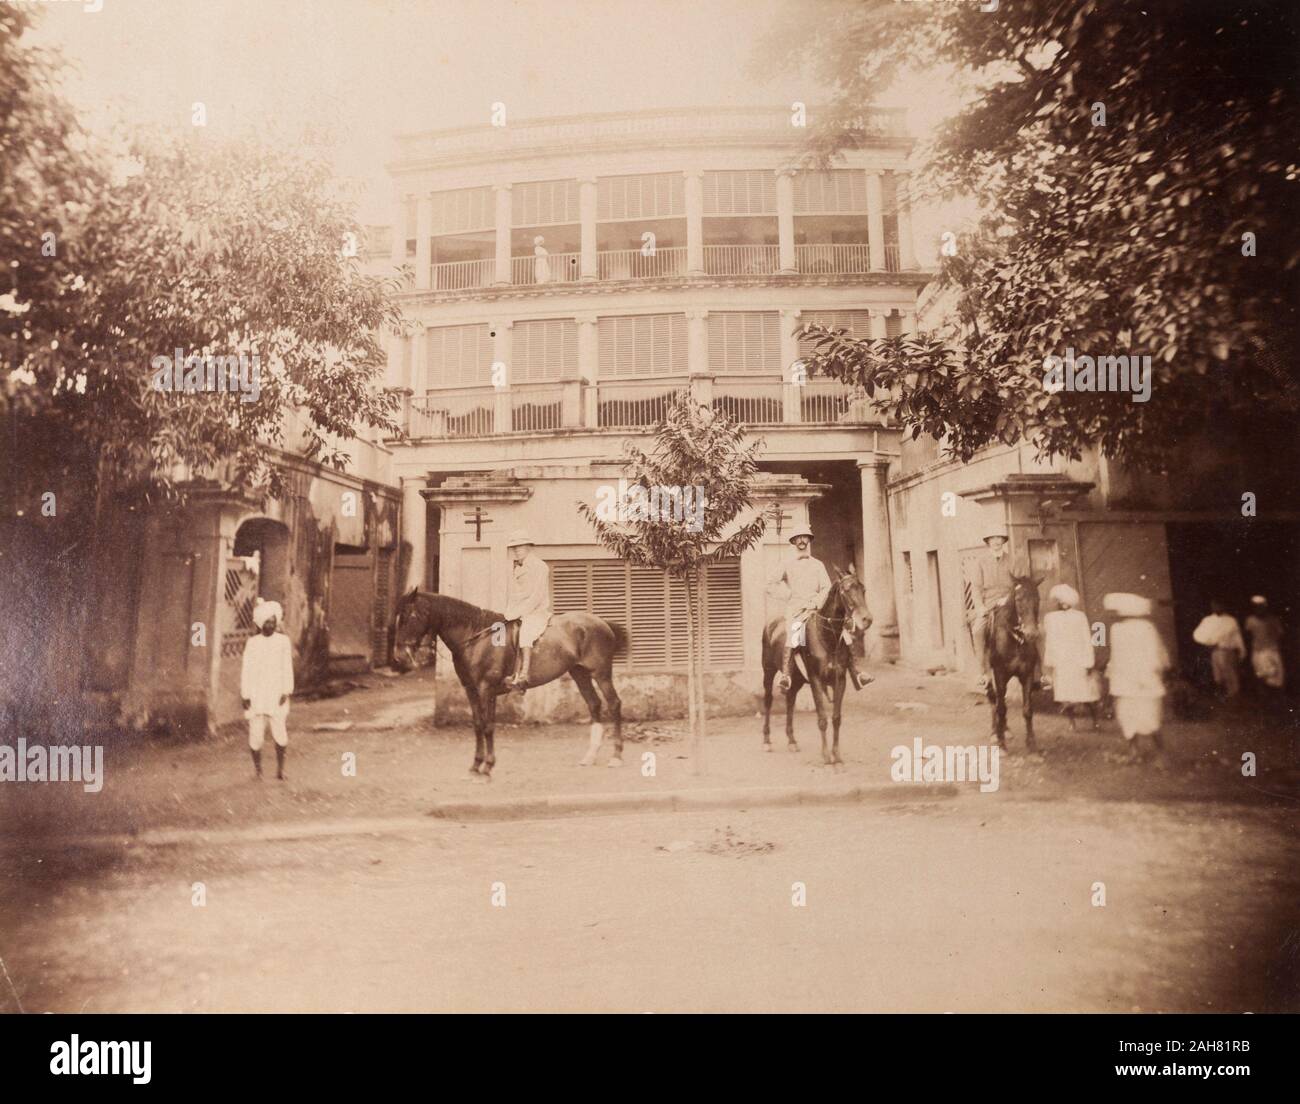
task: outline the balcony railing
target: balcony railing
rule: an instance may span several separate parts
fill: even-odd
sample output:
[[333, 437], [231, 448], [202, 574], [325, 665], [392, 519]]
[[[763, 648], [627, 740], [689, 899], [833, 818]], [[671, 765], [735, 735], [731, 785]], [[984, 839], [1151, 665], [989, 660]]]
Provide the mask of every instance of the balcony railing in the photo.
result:
[[493, 282], [495, 267], [494, 259], [490, 259], [435, 263], [431, 266], [431, 288], [435, 290], [460, 290], [488, 286]]
[[494, 389], [432, 391], [423, 397], [412, 399], [410, 437], [467, 438], [490, 436], [496, 431], [495, 417], [496, 393]]
[[712, 407], [726, 414], [732, 421], [752, 426], [781, 424], [784, 420], [785, 401], [784, 396], [786, 385], [780, 380], [719, 380], [714, 381]]
[[870, 247], [866, 243], [858, 244], [812, 244], [795, 246], [796, 268], [802, 274], [814, 275], [821, 274], [852, 274], [867, 273], [871, 271]]
[[650, 279], [681, 277], [686, 274], [687, 252], [685, 247], [657, 248], [652, 254], [645, 254], [639, 249], [603, 251], [599, 254], [599, 275], [601, 280]]
[[598, 428], [639, 428], [653, 425], [660, 420], [676, 394], [689, 390], [689, 380], [680, 378], [648, 381], [602, 381], [596, 385], [596, 420]]
[[551, 253], [544, 258], [529, 256], [512, 258], [512, 283], [516, 285], [530, 285], [577, 282], [580, 274], [580, 253], [576, 252]]
[[703, 249], [705, 270], [710, 275], [730, 276], [739, 275], [765, 275], [777, 272], [779, 265], [779, 245], [705, 245]]
[[685, 393], [746, 426], [879, 424], [883, 419], [860, 391], [834, 380], [817, 379], [798, 386], [772, 377], [713, 377], [705, 375], [598, 381], [595, 385], [578, 380], [520, 385], [501, 390], [487, 387], [434, 390], [410, 402], [408, 433], [411, 438], [466, 439], [517, 433], [536, 434], [578, 429], [646, 430], [661, 419], [674, 396]]
[[886, 242], [884, 246], [885, 260], [885, 270], [889, 272], [901, 272], [901, 266], [899, 245], [896, 243]]
[[528, 385], [512, 388], [510, 396], [513, 432], [542, 432], [563, 428], [563, 384], [549, 385]]

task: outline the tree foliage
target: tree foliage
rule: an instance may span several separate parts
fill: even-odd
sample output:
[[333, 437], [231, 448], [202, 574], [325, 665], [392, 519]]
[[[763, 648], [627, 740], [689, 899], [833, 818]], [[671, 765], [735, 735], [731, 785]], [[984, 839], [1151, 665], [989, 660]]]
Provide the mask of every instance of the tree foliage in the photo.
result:
[[[167, 484], [177, 470], [216, 475], [251, 492], [281, 489], [274, 449], [285, 443], [288, 420], [305, 430], [307, 455], [339, 467], [346, 461], [342, 445], [362, 426], [392, 428], [397, 399], [382, 389], [380, 330], [399, 323], [393, 283], [366, 275], [345, 245], [362, 237], [348, 206], [314, 158], [248, 138], [218, 143], [197, 127], [192, 138], [133, 132], [116, 145], [91, 143], [48, 82], [50, 60], [18, 40], [28, 17], [8, 4], [0, 10], [0, 239], [7, 265], [0, 279], [0, 407], [20, 448], [13, 475], [19, 496], [53, 486], [106, 484], [112, 492]], [[253, 403], [221, 392], [171, 392], [154, 389], [154, 357], [176, 357], [194, 355], [257, 357], [261, 393]]]
[[[832, 106], [817, 122], [808, 155], [820, 161], [871, 139], [862, 112], [895, 82], [903, 68], [945, 67], [963, 80], [964, 105], [925, 153], [912, 197], [977, 196], [983, 210], [976, 229], [957, 238], [955, 255], [941, 258], [940, 284], [951, 293], [962, 330], [957, 342], [923, 338], [859, 344], [826, 333], [813, 366], [872, 387], [906, 427], [940, 437], [964, 460], [985, 443], [1031, 439], [1046, 453], [1076, 456], [1094, 444], [1118, 458], [1160, 467], [1189, 435], [1271, 423], [1294, 430], [1298, 394], [1293, 363], [1299, 241], [1293, 232], [1297, 178], [1297, 8], [1288, 3], [1086, 0], [1002, 4], [993, 12], [965, 3], [899, 3], [871, 0], [823, 11], [795, 46], [835, 88]], [[1071, 350], [1091, 356], [1149, 355], [1153, 366], [1152, 400], [1141, 404], [1125, 393], [1044, 390], [1044, 358]]]

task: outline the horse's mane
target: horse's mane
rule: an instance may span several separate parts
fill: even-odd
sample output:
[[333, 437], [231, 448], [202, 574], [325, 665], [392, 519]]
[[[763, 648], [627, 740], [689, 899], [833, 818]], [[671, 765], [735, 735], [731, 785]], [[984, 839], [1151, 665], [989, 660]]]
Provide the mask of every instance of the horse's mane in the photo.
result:
[[476, 630], [504, 620], [503, 615], [498, 612], [481, 608], [457, 598], [439, 593], [419, 592], [413, 595], [408, 595], [408, 601], [420, 600], [429, 605], [435, 618], [444, 626], [453, 627], [467, 627]]

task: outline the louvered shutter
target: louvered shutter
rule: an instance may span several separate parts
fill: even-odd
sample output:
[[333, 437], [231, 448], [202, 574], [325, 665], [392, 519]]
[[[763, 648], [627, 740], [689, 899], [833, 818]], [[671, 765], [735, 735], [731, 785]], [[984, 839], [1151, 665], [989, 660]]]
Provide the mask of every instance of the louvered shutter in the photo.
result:
[[780, 312], [709, 312], [709, 366], [713, 371], [724, 374], [755, 373], [779, 374], [783, 368], [780, 362]]
[[[849, 336], [861, 340], [869, 339], [873, 335], [870, 311], [854, 310], [845, 311], [803, 311], [797, 325], [819, 325], [848, 331]], [[813, 340], [809, 338], [800, 338], [798, 342], [798, 352], [801, 357], [809, 355], [816, 351]]]
[[514, 227], [528, 227], [570, 224], [580, 222], [578, 181], [572, 179], [514, 184], [512, 191], [512, 222]]
[[686, 374], [687, 369], [687, 328], [684, 314], [601, 317], [598, 321], [599, 378], [610, 379]]
[[710, 171], [703, 174], [704, 215], [745, 215], [774, 214], [776, 210], [776, 189], [774, 172], [765, 170], [743, 170], [739, 171]]
[[681, 217], [685, 214], [684, 179], [681, 173], [659, 173], [597, 178], [597, 219], [603, 221]]
[[739, 561], [734, 559], [708, 565], [704, 582], [704, 607], [706, 620], [705, 637], [705, 663], [710, 669], [742, 667], [744, 661], [743, 616]]
[[545, 320], [517, 322], [513, 329], [513, 359], [511, 378], [514, 383], [526, 383], [577, 377], [577, 323], [572, 319], [551, 319]]
[[794, 178], [794, 213], [801, 214], [863, 213], [867, 210], [866, 197], [866, 177], [864, 171], [839, 169], [826, 172], [798, 172]]
[[490, 383], [492, 350], [489, 328], [486, 324], [430, 328], [426, 332], [426, 388], [481, 386]]
[[432, 232], [434, 236], [492, 229], [495, 224], [495, 202], [491, 187], [483, 187], [436, 192], [432, 197]]

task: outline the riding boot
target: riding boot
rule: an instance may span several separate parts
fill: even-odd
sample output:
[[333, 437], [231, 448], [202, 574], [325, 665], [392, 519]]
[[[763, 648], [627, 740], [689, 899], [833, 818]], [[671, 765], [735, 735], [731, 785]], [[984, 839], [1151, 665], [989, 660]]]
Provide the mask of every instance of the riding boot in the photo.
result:
[[781, 689], [788, 690], [792, 684], [793, 670], [793, 650], [787, 645], [783, 651], [783, 658], [780, 673], [777, 681]]
[[261, 752], [260, 749], [256, 750], [250, 750], [251, 755], [255, 769], [255, 779], [259, 781], [262, 779]]
[[530, 671], [532, 647], [521, 648], [522, 655], [519, 669], [516, 674], [513, 687], [522, 693], [527, 687]]
[[277, 772], [277, 779], [282, 781], [287, 780], [284, 771], [284, 766], [287, 749], [285, 745], [276, 744]]

